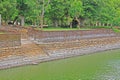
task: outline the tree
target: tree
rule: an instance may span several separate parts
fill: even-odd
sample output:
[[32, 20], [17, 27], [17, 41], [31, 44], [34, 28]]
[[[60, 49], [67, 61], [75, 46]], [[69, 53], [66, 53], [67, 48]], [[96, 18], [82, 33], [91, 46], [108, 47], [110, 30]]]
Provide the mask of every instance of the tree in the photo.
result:
[[41, 15], [40, 14], [41, 19], [40, 23], [41, 27], [41, 30], [43, 28], [44, 20], [45, 13], [49, 5], [50, 1], [51, 0], [42, 0], [42, 4]]
[[1, 26], [1, 13], [0, 15], [0, 28]]
[[[111, 0], [111, 3], [112, 3], [112, 9], [114, 9], [114, 12], [112, 13], [112, 20], [111, 21], [113, 25], [120, 26], [120, 3], [119, 2], [120, 0]], [[110, 10], [111, 11], [111, 10]], [[113, 11], [113, 10], [112, 10]]]
[[50, 3], [50, 8], [51, 8], [49, 12], [49, 16], [48, 16], [51, 20], [53, 24], [53, 26], [58, 27], [59, 24], [63, 22], [62, 21], [64, 14], [64, 5], [63, 7], [64, 0], [52, 0]]
[[22, 19], [21, 20], [21, 24], [23, 27], [25, 22], [28, 24], [39, 25], [42, 29], [44, 25], [44, 24], [48, 24], [55, 27], [61, 26], [60, 27], [66, 26], [64, 27], [70, 26], [72, 29], [72, 22], [75, 21], [77, 22], [77, 26], [76, 24], [75, 26], [81, 27], [81, 25], [88, 26], [86, 25], [95, 26], [101, 26], [100, 24], [102, 24], [102, 26], [107, 26], [105, 25], [109, 26], [109, 24], [114, 25], [120, 25], [120, 4], [119, 2], [120, 0], [30, 0], [32, 1], [26, 0], [0, 0], [0, 13], [2, 16], [2, 22], [3, 20], [6, 24], [9, 21], [13, 21], [13, 23], [18, 18]]
[[25, 20], [24, 22], [25, 17], [27, 14], [29, 10], [29, 8], [25, 1], [26, 0], [17, 0], [17, 4], [18, 14], [20, 16], [21, 22], [21, 26], [24, 26], [24, 24]]
[[16, 0], [1, 0], [0, 5], [0, 13], [2, 16], [3, 22], [4, 20], [6, 24], [7, 22], [14, 19], [17, 14], [16, 5]]
[[83, 15], [82, 11], [83, 13], [82, 2], [79, 0], [72, 0], [70, 1], [71, 5], [70, 3], [69, 13], [71, 17], [75, 19], [78, 23], [78, 28], [80, 28], [80, 21], [79, 17]]
[[84, 14], [83, 12], [83, 17], [86, 23], [86, 24], [92, 26], [90, 25], [95, 24], [93, 23], [98, 21], [99, 9], [100, 9], [99, 4], [100, 4], [99, 1], [101, 0], [82, 0], [83, 4], [83, 10]]

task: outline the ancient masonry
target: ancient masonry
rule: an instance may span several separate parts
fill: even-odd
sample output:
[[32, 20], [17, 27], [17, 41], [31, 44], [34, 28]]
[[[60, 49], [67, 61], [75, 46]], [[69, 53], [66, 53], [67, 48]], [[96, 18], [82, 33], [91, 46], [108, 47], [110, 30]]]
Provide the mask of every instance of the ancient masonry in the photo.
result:
[[117, 35], [110, 29], [99, 29], [80, 31], [81, 30], [69, 31], [38, 31], [31, 28], [25, 29], [26, 28], [8, 27], [2, 27], [0, 30], [0, 31], [6, 33], [4, 34], [0, 34], [0, 69], [2, 69], [19, 66], [30, 64], [37, 64], [40, 62], [48, 61], [50, 60], [61, 59], [74, 56], [83, 55], [100, 51], [109, 50], [113, 49], [120, 48], [120, 38], [118, 34]]

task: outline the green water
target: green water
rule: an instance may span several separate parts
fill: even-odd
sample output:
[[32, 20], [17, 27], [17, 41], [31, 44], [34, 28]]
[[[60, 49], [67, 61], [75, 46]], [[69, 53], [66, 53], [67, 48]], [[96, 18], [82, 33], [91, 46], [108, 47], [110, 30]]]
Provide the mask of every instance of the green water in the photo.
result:
[[15, 68], [4, 70], [0, 70], [0, 80], [120, 80], [120, 76], [119, 78], [120, 72], [120, 48], [119, 50], [107, 51], [93, 54], [89, 55], [87, 55], [71, 58], [60, 60], [48, 62], [38, 64], [40, 65], [27, 66]]

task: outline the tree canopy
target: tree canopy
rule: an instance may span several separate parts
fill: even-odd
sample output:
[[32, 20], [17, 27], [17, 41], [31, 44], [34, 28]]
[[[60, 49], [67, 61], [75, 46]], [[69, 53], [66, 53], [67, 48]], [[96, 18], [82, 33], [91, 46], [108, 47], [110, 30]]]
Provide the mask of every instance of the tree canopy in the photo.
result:
[[120, 24], [120, 4], [119, 2], [120, 0], [30, 0], [0, 0], [0, 13], [2, 16], [2, 22], [8, 23], [6, 22], [11, 21], [13, 21], [16, 17], [16, 16], [20, 17], [18, 19], [19, 22], [20, 20], [23, 22], [25, 21], [26, 24], [31, 25], [35, 25], [43, 27], [45, 25], [56, 27], [60, 26], [61, 27], [72, 27], [72, 23], [73, 24], [79, 27], [90, 26], [111, 26], [109, 25], [119, 26]]

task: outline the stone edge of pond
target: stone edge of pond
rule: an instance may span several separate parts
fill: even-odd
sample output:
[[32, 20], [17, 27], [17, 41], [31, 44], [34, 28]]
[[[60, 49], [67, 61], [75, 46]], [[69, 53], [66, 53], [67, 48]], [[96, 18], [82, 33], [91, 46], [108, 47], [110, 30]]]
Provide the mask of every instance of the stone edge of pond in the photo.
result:
[[12, 58], [7, 60], [8, 59], [4, 60], [1, 60], [0, 63], [0, 70], [5, 69], [16, 67], [20, 66], [31, 65], [36, 65], [43, 62], [46, 62], [60, 59], [64, 59], [77, 56], [85, 55], [94, 53], [99, 52], [105, 51], [109, 50], [120, 49], [120, 43], [114, 43], [116, 44], [101, 45], [97, 46], [93, 46], [86, 48], [82, 49], [76, 48], [78, 49], [74, 48], [76, 49], [72, 48], [74, 49], [62, 49], [54, 51], [49, 51], [49, 56], [42, 56], [40, 55], [28, 57], [18, 56], [14, 56], [16, 57], [18, 57], [13, 59]]

